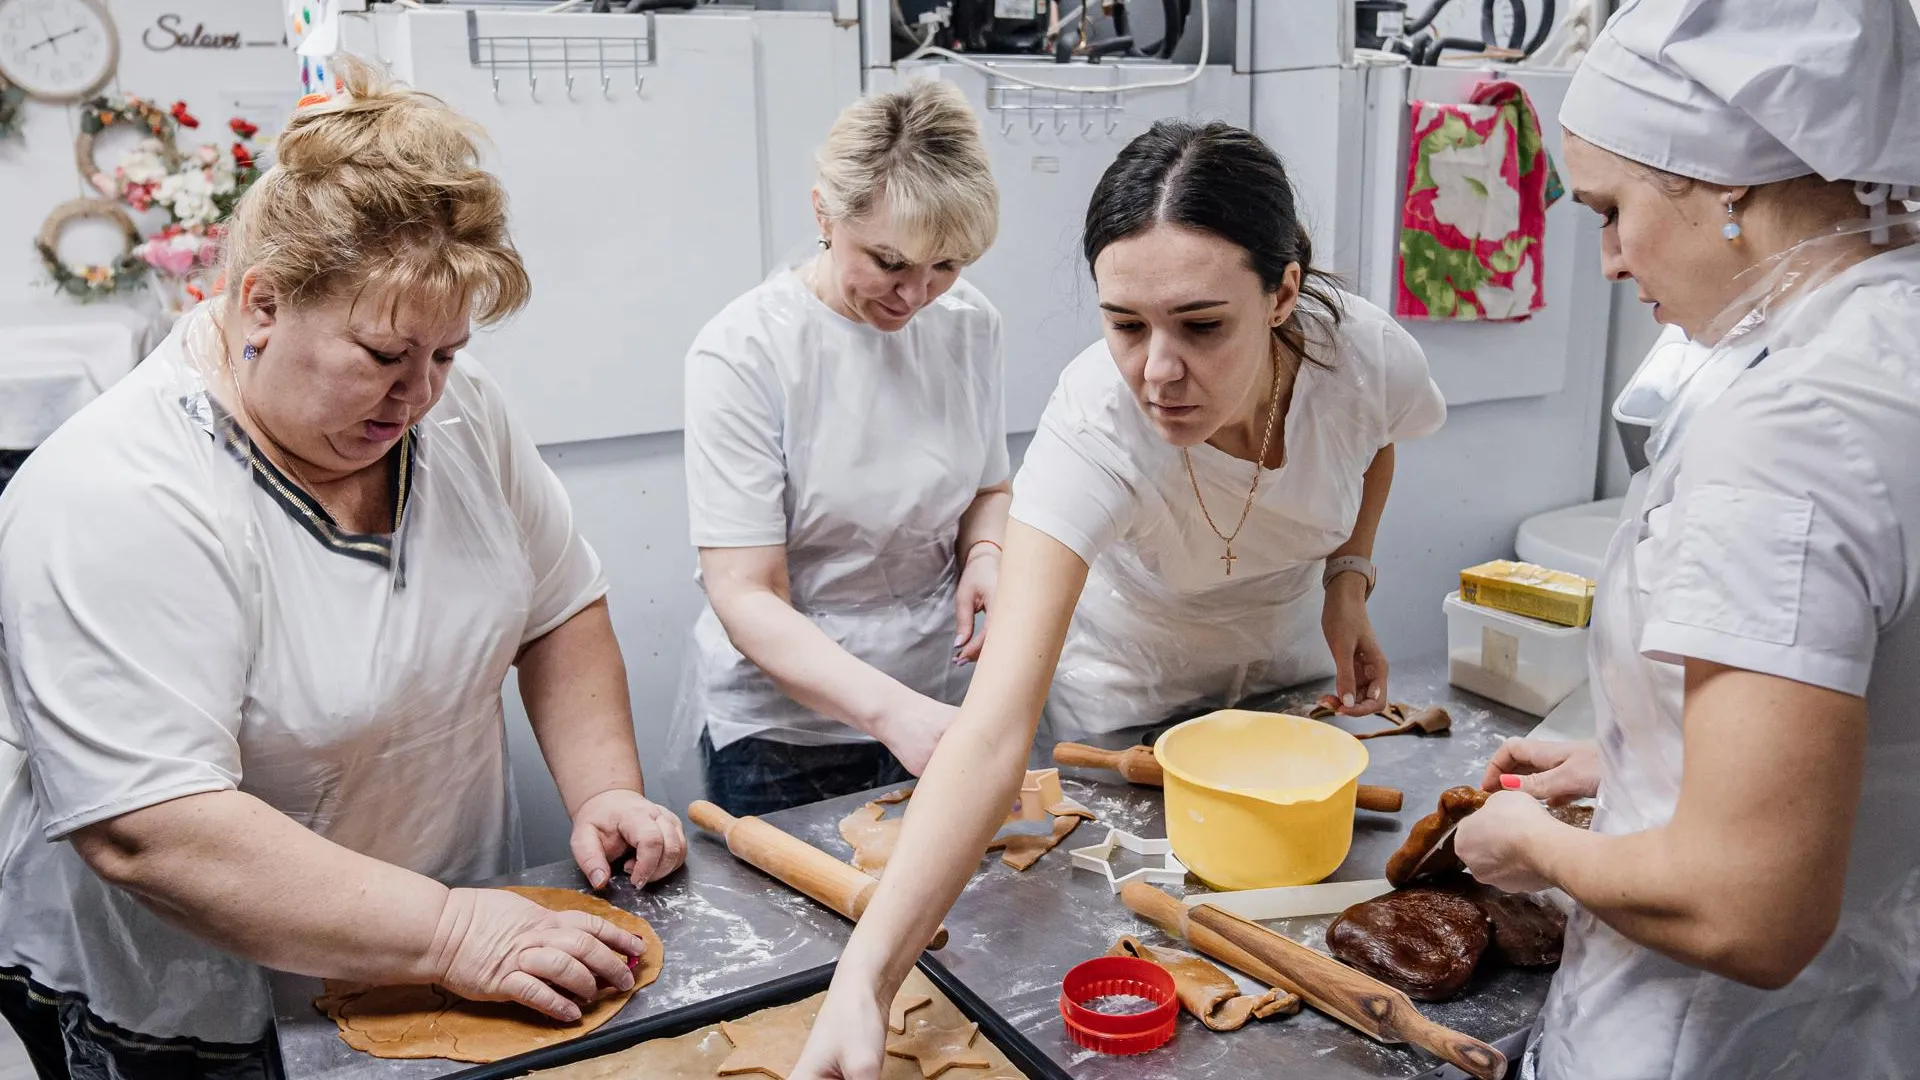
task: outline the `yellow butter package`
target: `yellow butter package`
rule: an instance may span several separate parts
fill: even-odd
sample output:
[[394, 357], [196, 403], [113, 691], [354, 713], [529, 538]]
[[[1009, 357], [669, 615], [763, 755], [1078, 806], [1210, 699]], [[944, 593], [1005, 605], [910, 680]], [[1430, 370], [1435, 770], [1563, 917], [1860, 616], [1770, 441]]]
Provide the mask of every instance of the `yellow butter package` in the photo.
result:
[[1590, 619], [1596, 582], [1575, 574], [1508, 560], [1495, 560], [1461, 571], [1460, 597], [1462, 601], [1569, 627], [1586, 626]]

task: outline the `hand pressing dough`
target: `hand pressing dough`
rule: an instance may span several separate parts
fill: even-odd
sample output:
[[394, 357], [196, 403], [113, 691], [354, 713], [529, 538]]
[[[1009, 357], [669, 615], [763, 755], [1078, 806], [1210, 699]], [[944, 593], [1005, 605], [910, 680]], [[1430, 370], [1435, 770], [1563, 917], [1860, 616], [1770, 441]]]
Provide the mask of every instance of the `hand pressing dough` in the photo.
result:
[[[1464, 785], [1443, 790], [1435, 811], [1415, 823], [1402, 845], [1388, 860], [1384, 877], [1394, 886], [1402, 887], [1416, 880], [1441, 880], [1463, 871], [1465, 867], [1453, 850], [1451, 828], [1484, 805], [1490, 793]], [[1568, 805], [1549, 808], [1549, 813], [1559, 821], [1583, 829], [1590, 828], [1593, 812], [1590, 806]]]
[[978, 1023], [968, 1022], [959, 1027], [943, 1025], [923, 1018], [914, 1020], [911, 1033], [888, 1040], [887, 1053], [891, 1056], [911, 1059], [917, 1062], [924, 1080], [931, 1080], [952, 1068], [988, 1069], [995, 1063], [971, 1049], [978, 1030]]
[[1252, 1019], [1298, 1013], [1301, 1003], [1299, 996], [1274, 988], [1259, 996], [1242, 995], [1233, 978], [1202, 957], [1184, 951], [1148, 946], [1129, 936], [1122, 936], [1108, 955], [1133, 957], [1150, 961], [1166, 970], [1174, 977], [1178, 999], [1186, 1010], [1213, 1031], [1235, 1031]]
[[647, 947], [637, 966], [634, 989], [604, 997], [584, 1007], [581, 1019], [568, 1025], [553, 1021], [516, 1002], [469, 1002], [435, 986], [370, 986], [330, 979], [314, 1005], [339, 1025], [341, 1039], [357, 1050], [382, 1058], [438, 1058], [479, 1063], [489, 1063], [575, 1038], [612, 1020], [634, 993], [657, 979], [664, 961], [662, 943], [646, 921], [595, 896], [559, 888], [509, 887], [512, 891], [555, 911], [576, 910], [598, 915], [644, 940]]
[[1351, 906], [1330, 925], [1325, 935], [1330, 953], [1338, 960], [1424, 1001], [1447, 1001], [1456, 996], [1469, 980], [1490, 942], [1491, 928], [1487, 915], [1473, 902], [1453, 892], [1429, 888], [1409, 888]]
[[[714, 1080], [737, 1050], [717, 1024], [675, 1038], [654, 1040], [582, 1062], [530, 1074], [527, 1080]], [[906, 1000], [925, 999], [929, 1003], [907, 1009], [917, 1024], [923, 1018], [942, 1028], [963, 1029], [970, 1021], [916, 969], [910, 972], [895, 1003], [896, 1011]], [[796, 1059], [804, 1044], [806, 1029], [781, 1022], [782, 1014], [797, 1013], [815, 1017], [825, 998], [823, 993], [800, 1002], [768, 1009], [726, 1025], [744, 1038], [752, 1036], [741, 1028], [777, 1027], [787, 1031], [792, 1045], [781, 1061]], [[969, 1051], [988, 1060], [987, 1068], [969, 1067], [963, 1072], [948, 1070], [943, 1080], [1025, 1080], [1011, 1062], [987, 1039], [975, 1039]], [[891, 1055], [884, 1058], [879, 1080], [925, 1080], [923, 1070], [911, 1059]], [[735, 1074], [749, 1077], [775, 1075], [764, 1072]]]
[[[898, 843], [903, 818], [885, 816], [888, 807], [908, 800], [911, 789], [889, 793], [859, 807], [839, 823], [840, 834], [854, 849], [853, 866], [873, 876], [880, 876]], [[1025, 871], [1073, 832], [1082, 820], [1092, 820], [1093, 813], [1065, 799], [1063, 804], [1052, 808], [1063, 812], [1054, 817], [1050, 836], [1015, 833], [997, 835], [985, 851], [1003, 851], [1002, 862], [1018, 871]], [[1009, 816], [1004, 823], [1010, 825], [1022, 821], [1017, 813]]]

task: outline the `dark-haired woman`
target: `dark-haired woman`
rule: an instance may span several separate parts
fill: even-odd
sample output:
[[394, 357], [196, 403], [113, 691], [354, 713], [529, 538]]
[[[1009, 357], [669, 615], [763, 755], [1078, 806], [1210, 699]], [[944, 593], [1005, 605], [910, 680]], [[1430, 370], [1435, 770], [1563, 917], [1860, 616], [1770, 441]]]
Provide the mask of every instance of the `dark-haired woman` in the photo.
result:
[[1106, 323], [1105, 337], [1065, 371], [1016, 481], [994, 627], [960, 716], [941, 741], [910, 806], [901, 844], [837, 969], [833, 989], [794, 1078], [878, 1076], [891, 996], [971, 873], [1016, 791], [1044, 703], [1058, 734], [1115, 729], [1337, 671], [1343, 711], [1368, 712], [1385, 699], [1386, 666], [1366, 616], [1373, 539], [1390, 488], [1394, 443], [1435, 431], [1446, 411], [1417, 345], [1378, 308], [1332, 287], [1314, 267], [1284, 167], [1259, 138], [1231, 126], [1162, 122], [1130, 144], [1105, 174], [1088, 207], [1084, 247]]

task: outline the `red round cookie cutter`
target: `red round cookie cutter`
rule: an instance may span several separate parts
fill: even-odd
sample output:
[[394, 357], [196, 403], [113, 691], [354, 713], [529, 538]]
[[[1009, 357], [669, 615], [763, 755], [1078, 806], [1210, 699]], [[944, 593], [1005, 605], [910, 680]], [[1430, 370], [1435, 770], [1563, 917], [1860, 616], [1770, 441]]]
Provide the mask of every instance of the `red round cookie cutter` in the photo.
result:
[[[1060, 1008], [1069, 1036], [1080, 1046], [1111, 1056], [1146, 1053], [1167, 1043], [1175, 1033], [1179, 1006], [1173, 977], [1157, 965], [1134, 957], [1112, 956], [1097, 958], [1074, 967], [1063, 980]], [[1101, 1013], [1086, 1007], [1085, 1003], [1110, 995], [1138, 996], [1156, 1003], [1152, 1010], [1135, 1014]]]

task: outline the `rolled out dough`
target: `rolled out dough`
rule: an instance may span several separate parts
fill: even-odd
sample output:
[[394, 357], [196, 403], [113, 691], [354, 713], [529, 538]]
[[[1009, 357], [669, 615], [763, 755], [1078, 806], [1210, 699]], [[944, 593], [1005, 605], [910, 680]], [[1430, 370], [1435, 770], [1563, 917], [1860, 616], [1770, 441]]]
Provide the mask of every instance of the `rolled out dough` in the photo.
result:
[[597, 915], [644, 940], [647, 948], [635, 973], [634, 989], [605, 997], [584, 1007], [581, 1019], [568, 1025], [552, 1021], [515, 1002], [468, 1002], [436, 986], [371, 986], [328, 979], [325, 991], [313, 1004], [338, 1024], [341, 1039], [356, 1049], [381, 1058], [440, 1058], [485, 1064], [572, 1039], [591, 1031], [613, 1018], [633, 995], [658, 977], [664, 961], [662, 943], [646, 921], [595, 896], [559, 888], [509, 887], [513, 891], [555, 911], [575, 910]]
[[[713, 1080], [737, 1049], [718, 1023], [676, 1038], [655, 1040], [586, 1061], [529, 1074], [525, 1080]], [[768, 1009], [726, 1024], [727, 1028], [751, 1042], [750, 1031], [781, 1031], [789, 1042], [772, 1067], [778, 1069], [796, 1059], [804, 1043], [806, 1026], [790, 1024], [790, 1015], [815, 1016], [826, 995], [820, 994], [795, 1003]], [[896, 999], [896, 1010], [902, 1002], [926, 997], [930, 1003], [908, 1009], [917, 1028], [922, 1022], [935, 1029], [962, 1031], [972, 1023], [917, 969], [910, 972]], [[967, 1052], [987, 1060], [988, 1068], [958, 1066], [946, 1069], [942, 1080], [1026, 1080], [1023, 1075], [988, 1038], [976, 1037]], [[918, 1060], [887, 1054], [881, 1069], [880, 1080], [924, 1080], [923, 1069]], [[762, 1071], [746, 1075], [755, 1080], [784, 1080], [779, 1072]]]

